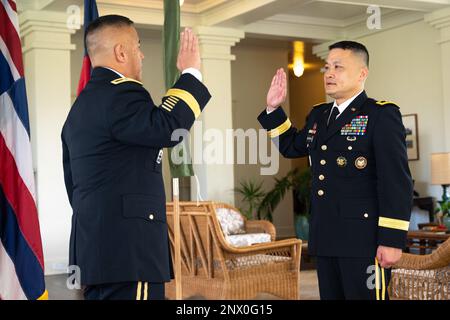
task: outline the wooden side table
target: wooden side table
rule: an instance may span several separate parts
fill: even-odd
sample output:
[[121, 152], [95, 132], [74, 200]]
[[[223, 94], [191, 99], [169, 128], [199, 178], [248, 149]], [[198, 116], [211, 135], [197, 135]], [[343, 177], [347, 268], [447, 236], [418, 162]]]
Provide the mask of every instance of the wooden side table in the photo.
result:
[[419, 249], [420, 255], [424, 255], [428, 253], [427, 250], [431, 251], [437, 248], [439, 244], [444, 242], [450, 237], [450, 233], [443, 234], [434, 232], [424, 231], [409, 231], [407, 235], [407, 246], [405, 252], [409, 253], [411, 249]]

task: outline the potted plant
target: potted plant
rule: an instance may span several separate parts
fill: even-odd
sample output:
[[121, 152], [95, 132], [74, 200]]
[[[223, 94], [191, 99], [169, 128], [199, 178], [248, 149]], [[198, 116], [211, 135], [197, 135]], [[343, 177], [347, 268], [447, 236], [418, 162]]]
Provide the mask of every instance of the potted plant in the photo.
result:
[[268, 192], [264, 192], [262, 188], [262, 182], [258, 184], [258, 183], [252, 180], [240, 182], [240, 187], [234, 189], [234, 191], [242, 196], [242, 201], [247, 203], [247, 208], [239, 208], [246, 217], [250, 219], [264, 219], [273, 222], [273, 212], [281, 201], [288, 190], [289, 191], [292, 187], [292, 177], [295, 173], [295, 169], [280, 179], [275, 178], [275, 186]]
[[264, 219], [273, 222], [273, 213], [278, 205], [283, 199], [287, 192], [292, 191], [294, 198], [294, 205], [295, 225], [297, 238], [304, 240], [308, 240], [309, 232], [309, 225], [310, 195], [312, 174], [310, 168], [303, 169], [305, 170], [294, 169], [289, 172], [286, 176], [280, 179], [276, 178], [274, 187], [267, 193], [262, 190], [262, 183], [258, 184], [252, 180], [241, 182], [239, 187], [234, 190], [243, 197], [242, 200], [247, 203], [247, 208], [240, 208], [241, 212], [249, 219]]
[[309, 240], [309, 218], [310, 208], [311, 186], [312, 174], [310, 168], [308, 168], [298, 172], [294, 175], [293, 188], [294, 203], [295, 225], [296, 232], [297, 238], [304, 240]]
[[450, 200], [445, 200], [447, 201], [440, 201], [438, 205], [438, 209], [436, 209], [436, 213], [439, 213], [442, 217], [443, 226], [444, 224], [449, 231], [450, 229]]
[[282, 200], [287, 192], [292, 189], [293, 183], [293, 177], [296, 173], [298, 169], [293, 169], [295, 170], [290, 171], [286, 176], [280, 179], [275, 178], [275, 183], [274, 187], [270, 191], [266, 193], [260, 204], [258, 208], [258, 213], [259, 217], [273, 222], [273, 213], [278, 205]]
[[252, 180], [248, 180], [250, 181], [245, 181], [241, 182], [239, 187], [234, 189], [234, 191], [242, 196], [242, 201], [247, 203], [247, 208], [239, 208], [240, 212], [245, 215], [247, 219], [260, 219], [260, 216], [258, 210], [261, 200], [266, 194], [262, 189], [262, 182], [258, 184]]

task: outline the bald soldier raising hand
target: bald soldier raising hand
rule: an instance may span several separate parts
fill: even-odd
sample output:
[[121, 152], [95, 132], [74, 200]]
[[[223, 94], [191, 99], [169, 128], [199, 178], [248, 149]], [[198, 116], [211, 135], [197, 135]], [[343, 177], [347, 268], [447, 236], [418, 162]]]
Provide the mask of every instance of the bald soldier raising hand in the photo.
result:
[[70, 245], [70, 264], [79, 266], [85, 299], [164, 299], [164, 283], [171, 280], [172, 270], [166, 220], [164, 187], [161, 170], [162, 148], [175, 146], [180, 140], [172, 140], [172, 133], [179, 128], [190, 129], [210, 99], [210, 94], [202, 83], [201, 66], [197, 36], [188, 28], [182, 34], [177, 66], [183, 74], [165, 96], [160, 106], [155, 105], [150, 95], [142, 84], [142, 62], [144, 55], [141, 50], [139, 37], [132, 21], [122, 16], [110, 15], [100, 17], [89, 25], [86, 31], [86, 45], [93, 68], [91, 79], [74, 103], [62, 131], [64, 177], [68, 195], [73, 211]]

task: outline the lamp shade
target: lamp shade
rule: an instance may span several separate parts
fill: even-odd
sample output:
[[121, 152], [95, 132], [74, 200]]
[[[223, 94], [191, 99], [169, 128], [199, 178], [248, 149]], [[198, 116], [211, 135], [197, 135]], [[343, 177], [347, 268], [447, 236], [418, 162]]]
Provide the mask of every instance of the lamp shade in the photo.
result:
[[431, 180], [432, 184], [437, 185], [450, 185], [450, 153], [437, 153], [431, 155], [431, 167], [432, 175]]

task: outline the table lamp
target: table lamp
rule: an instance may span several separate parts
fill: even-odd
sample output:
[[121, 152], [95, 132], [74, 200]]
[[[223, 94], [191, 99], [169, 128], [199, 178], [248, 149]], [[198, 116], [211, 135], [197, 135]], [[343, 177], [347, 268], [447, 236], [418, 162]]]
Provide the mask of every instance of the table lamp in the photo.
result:
[[446, 202], [450, 199], [449, 195], [447, 191], [450, 185], [450, 152], [446, 153], [436, 153], [431, 155], [431, 183], [434, 185], [440, 185], [443, 187], [443, 191], [442, 202]]

